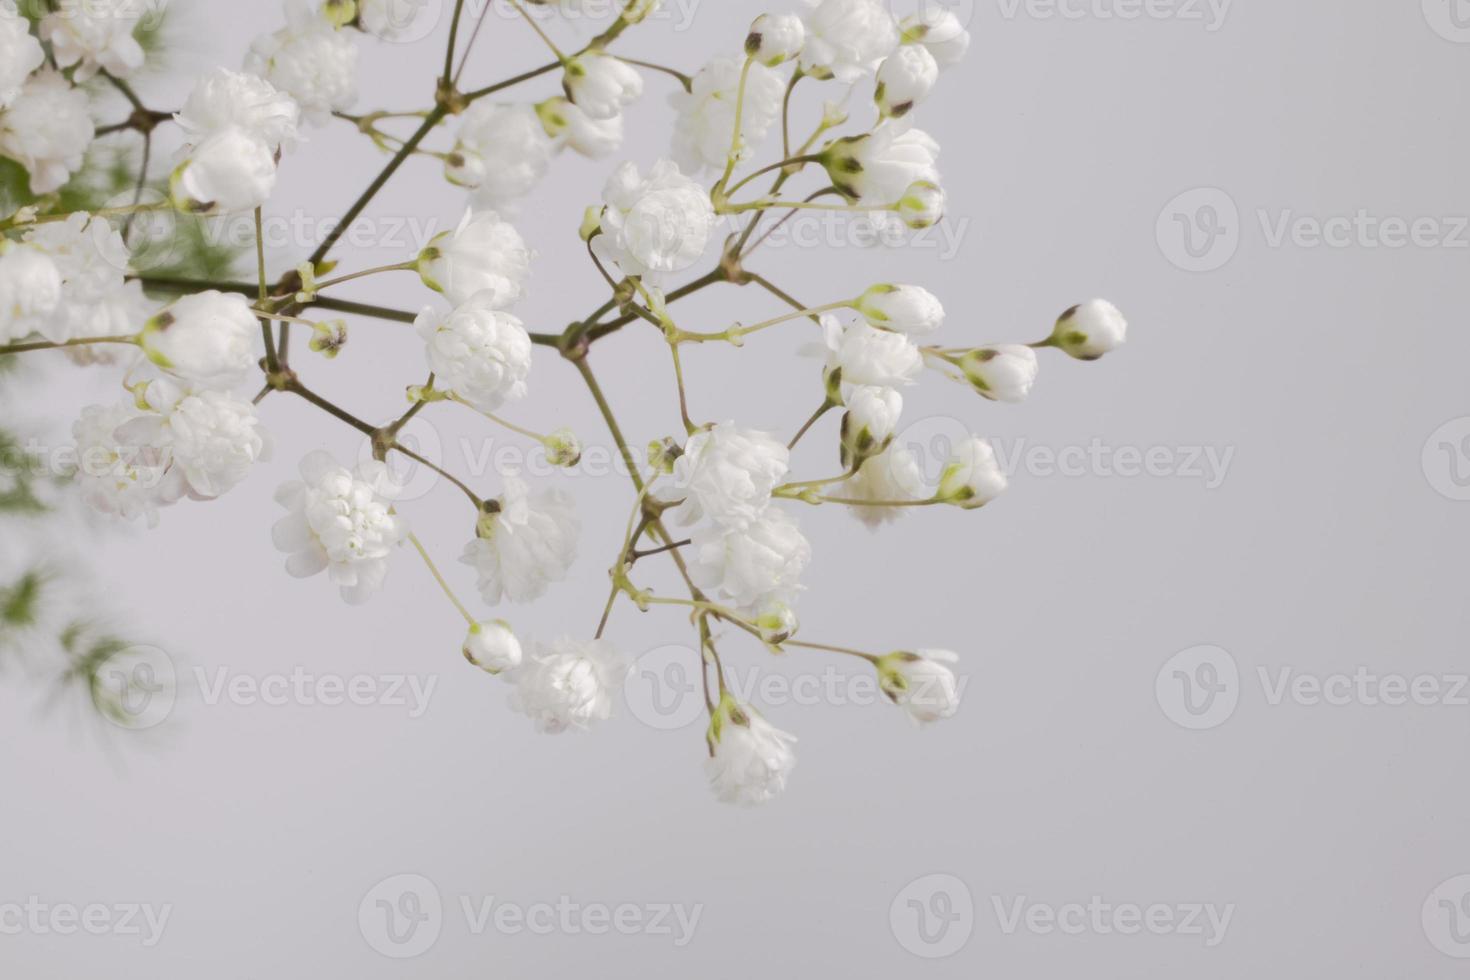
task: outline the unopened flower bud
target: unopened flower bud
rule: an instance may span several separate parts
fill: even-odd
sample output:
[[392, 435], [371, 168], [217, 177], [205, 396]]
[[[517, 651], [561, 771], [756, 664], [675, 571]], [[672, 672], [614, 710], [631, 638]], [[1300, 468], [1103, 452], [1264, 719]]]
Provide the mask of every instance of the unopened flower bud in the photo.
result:
[[636, 69], [616, 57], [595, 51], [571, 58], [566, 62], [563, 75], [563, 86], [567, 98], [590, 118], [596, 120], [607, 120], [616, 116], [642, 94], [643, 79]]
[[578, 232], [580, 239], [585, 242], [590, 241], [592, 237], [600, 232], [603, 210], [602, 206], [592, 205], [585, 209], [581, 225]]
[[352, 23], [357, 17], [358, 12], [355, 0], [326, 0], [323, 9], [325, 19], [334, 27], [339, 29]]
[[855, 469], [857, 464], [884, 451], [892, 441], [902, 409], [903, 401], [899, 392], [892, 388], [864, 386], [856, 389], [847, 399], [848, 410], [843, 416], [841, 430], [841, 460], [845, 468]]
[[945, 314], [942, 304], [932, 293], [922, 287], [907, 285], [880, 284], [870, 288], [859, 299], [855, 308], [873, 326], [913, 335], [923, 335], [933, 332], [942, 324]]
[[939, 65], [927, 48], [919, 45], [902, 45], [883, 61], [877, 73], [877, 86], [874, 99], [883, 118], [897, 118], [905, 115], [928, 95], [938, 80]]
[[647, 458], [650, 465], [657, 474], [668, 474], [673, 472], [675, 461], [684, 454], [682, 446], [671, 437], [666, 437], [661, 440], [654, 440], [649, 443], [647, 450]]
[[981, 395], [991, 400], [1014, 403], [1023, 401], [1030, 393], [1038, 372], [1037, 358], [1034, 349], [1023, 345], [998, 345], [993, 347], [970, 350], [960, 359], [959, 364], [967, 379]]
[[768, 66], [774, 67], [799, 54], [805, 42], [805, 28], [801, 18], [793, 14], [763, 14], [752, 23], [745, 45], [747, 55]]
[[978, 508], [996, 498], [1008, 486], [1008, 481], [1001, 469], [994, 450], [987, 440], [973, 436], [958, 445], [942, 471], [936, 495], [937, 499], [968, 509]]
[[1127, 323], [1121, 312], [1110, 302], [1099, 298], [1069, 309], [1059, 318], [1048, 342], [1078, 360], [1095, 360], [1122, 345], [1126, 339]]
[[553, 465], [561, 467], [573, 467], [580, 461], [582, 452], [580, 442], [571, 430], [564, 428], [556, 431], [545, 437], [542, 442], [549, 462]]
[[878, 658], [876, 663], [881, 689], [893, 702], [903, 708], [915, 722], [922, 725], [949, 718], [955, 714], [959, 705], [959, 690], [951, 664], [958, 661], [957, 655], [948, 650], [921, 650], [916, 652], [898, 652]]
[[502, 620], [475, 623], [470, 627], [464, 643], [462, 651], [467, 661], [491, 674], [497, 674], [504, 670], [513, 669], [521, 663], [523, 655], [521, 645], [508, 624]]
[[753, 622], [759, 630], [761, 638], [767, 645], [778, 646], [796, 633], [799, 625], [798, 619], [794, 611], [786, 602], [775, 600], [765, 606]]
[[946, 196], [941, 186], [929, 180], [919, 180], [910, 184], [898, 203], [897, 213], [908, 227], [915, 230], [921, 230], [932, 226], [942, 219], [946, 204]]
[[348, 332], [345, 320], [324, 321], [313, 324], [312, 335], [307, 347], [314, 352], [322, 353], [329, 359], [335, 358], [347, 341]]

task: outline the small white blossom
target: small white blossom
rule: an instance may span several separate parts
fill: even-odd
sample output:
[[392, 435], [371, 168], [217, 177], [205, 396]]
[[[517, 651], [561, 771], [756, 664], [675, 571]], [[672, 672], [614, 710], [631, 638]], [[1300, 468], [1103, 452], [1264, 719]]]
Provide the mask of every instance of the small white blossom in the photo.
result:
[[939, 65], [927, 48], [917, 45], [902, 45], [884, 60], [878, 71], [875, 100], [883, 117], [903, 117], [929, 94], [938, 80]]
[[462, 648], [463, 655], [471, 663], [489, 673], [494, 674], [513, 669], [521, 664], [523, 657], [522, 647], [508, 624], [501, 619], [488, 622], [481, 622], [470, 626]]
[[516, 477], [505, 477], [503, 494], [496, 503], [498, 509], [480, 520], [476, 537], [467, 545], [459, 561], [477, 570], [479, 591], [486, 602], [494, 606], [504, 599], [516, 602], [532, 601], [544, 594], [549, 584], [563, 580], [574, 559], [580, 527], [570, 497], [558, 489], [545, 489], [532, 496], [524, 482]]
[[931, 227], [942, 219], [946, 209], [947, 202], [945, 193], [939, 184], [929, 180], [917, 180], [910, 184], [899, 200], [897, 213], [901, 221], [910, 229], [919, 230]]
[[806, 28], [800, 17], [793, 14], [762, 14], [752, 23], [745, 45], [746, 53], [764, 65], [773, 67], [800, 55], [806, 38]]
[[898, 31], [887, 6], [879, 0], [805, 0], [811, 8], [805, 17], [806, 35], [801, 57], [801, 68], [818, 77], [831, 77], [847, 84], [873, 71], [898, 43]]
[[126, 424], [119, 431], [119, 436], [129, 442], [160, 447], [167, 455], [169, 470], [159, 489], [162, 498], [170, 503], [186, 495], [194, 499], [210, 499], [224, 494], [245, 479], [254, 463], [267, 455], [267, 444], [253, 404], [213, 390], [191, 391], [167, 378], [149, 382], [142, 397], [150, 411]]
[[903, 44], [919, 44], [925, 47], [941, 67], [950, 67], [964, 58], [972, 39], [955, 12], [938, 3], [922, 3], [919, 11], [905, 18], [899, 25]]
[[898, 519], [909, 508], [883, 505], [890, 502], [918, 501], [925, 498], [926, 493], [922, 471], [914, 454], [905, 446], [896, 441], [885, 451], [864, 461], [857, 474], [840, 486], [840, 495], [845, 498], [872, 502], [851, 508], [853, 515], [869, 527], [875, 529], [884, 523]]
[[490, 294], [486, 302], [500, 309], [507, 309], [523, 296], [529, 276], [531, 253], [516, 228], [493, 211], [467, 212], [454, 232], [444, 232], [433, 238], [417, 258], [417, 269], [426, 286], [444, 294], [453, 304], [463, 303], [477, 294]]
[[987, 440], [972, 436], [956, 447], [941, 474], [936, 497], [968, 509], [980, 507], [994, 499], [1007, 488], [1008, 480], [1001, 468], [993, 448]]
[[793, 749], [796, 738], [770, 724], [755, 710], [739, 704], [727, 693], [714, 713], [707, 737], [711, 753], [705, 764], [706, 773], [715, 796], [722, 802], [744, 805], [759, 805], [770, 801], [783, 791], [797, 760]]
[[62, 277], [56, 263], [40, 249], [31, 244], [13, 243], [0, 252], [0, 343], [10, 343], [41, 329], [62, 302]]
[[148, 315], [149, 305], [138, 282], [124, 280], [130, 254], [118, 230], [104, 220], [76, 212], [63, 221], [42, 223], [30, 229], [25, 241], [51, 259], [62, 277], [61, 302], [51, 313], [32, 323], [34, 330], [55, 343], [79, 337], [137, 334]]
[[624, 162], [608, 180], [603, 192], [604, 207], [600, 219], [601, 234], [593, 239], [594, 248], [630, 276], [678, 272], [690, 267], [705, 254], [715, 223], [715, 214], [707, 191], [700, 184], [682, 174], [676, 164], [663, 159], [654, 165], [645, 180], [634, 163]]
[[476, 190], [475, 201], [483, 207], [504, 207], [529, 193], [547, 172], [555, 148], [534, 108], [526, 104], [507, 105], [481, 100], [472, 104], [462, 115], [456, 143], [446, 163], [446, 178], [452, 183]]
[[[690, 92], [676, 91], [669, 100], [677, 111], [672, 146], [672, 157], [686, 173], [695, 174], [707, 168], [724, 169], [731, 150], [737, 100], [744, 59], [733, 56], [716, 57], [692, 77]], [[764, 138], [779, 118], [785, 85], [779, 74], [763, 64], [755, 63], [749, 69], [741, 112], [741, 137], [737, 158], [743, 161]]]
[[655, 490], [657, 498], [670, 502], [681, 501], [673, 513], [674, 519], [685, 526], [706, 517], [725, 528], [738, 529], [749, 526], [765, 511], [772, 493], [788, 472], [790, 454], [785, 444], [765, 432], [740, 428], [732, 422], [724, 422], [698, 432], [689, 438], [683, 453], [675, 463], [671, 486], [662, 486]]
[[166, 476], [168, 461], [166, 453], [151, 444], [126, 441], [119, 433], [125, 425], [143, 414], [131, 398], [110, 406], [95, 405], [85, 408], [72, 428], [78, 466], [76, 476], [84, 501], [97, 511], [129, 520], [145, 517], [149, 527], [157, 525], [160, 500], [159, 488]]
[[958, 662], [958, 655], [948, 650], [929, 649], [890, 654], [878, 659], [877, 666], [881, 688], [890, 699], [905, 710], [911, 719], [921, 726], [952, 717], [960, 707], [957, 681], [951, 664]]
[[209, 290], [180, 298], [146, 323], [140, 337], [143, 350], [155, 364], [177, 377], [208, 387], [226, 389], [240, 383], [255, 367], [255, 340], [260, 334], [259, 324], [246, 299], [237, 294]]
[[140, 21], [138, 0], [86, 0], [81, 3], [68, 3], [46, 15], [40, 22], [39, 33], [42, 39], [50, 43], [57, 66], [64, 69], [77, 66], [72, 78], [77, 82], [85, 82], [103, 69], [116, 77], [127, 77], [144, 64], [144, 51], [133, 35]]
[[701, 589], [717, 590], [740, 611], [755, 613], [773, 602], [791, 600], [800, 588], [800, 577], [811, 557], [811, 546], [793, 519], [777, 508], [767, 508], [765, 512], [742, 528], [731, 529], [716, 525], [701, 528], [693, 534], [690, 574]]
[[554, 734], [573, 729], [587, 729], [592, 723], [610, 718], [616, 698], [620, 696], [630, 665], [605, 639], [582, 641], [563, 636], [548, 646], [537, 644], [518, 668], [509, 675], [515, 686], [511, 696], [512, 707], [528, 716], [540, 732]]
[[521, 321], [513, 315], [497, 308], [496, 297], [491, 291], [474, 295], [444, 317], [428, 306], [419, 315], [414, 325], [426, 344], [426, 359], [437, 383], [481, 411], [494, 412], [505, 402], [517, 400], [525, 395], [532, 362], [531, 340]]
[[295, 100], [259, 76], [218, 67], [199, 79], [175, 119], [184, 131], [187, 143], [195, 145], [231, 127], [235, 127], [265, 144], [272, 152], [293, 147], [297, 138], [300, 110]]
[[300, 465], [301, 480], [285, 483], [276, 491], [275, 500], [290, 512], [273, 526], [272, 537], [277, 548], [288, 555], [286, 570], [295, 577], [304, 578], [326, 571], [331, 582], [339, 587], [343, 599], [354, 605], [366, 601], [383, 586], [393, 548], [408, 535], [406, 523], [392, 512], [390, 500], [398, 490], [385, 464], [374, 460], [362, 461], [353, 472], [341, 466], [325, 451], [315, 451], [304, 458]]
[[863, 136], [842, 138], [829, 144], [824, 152], [824, 164], [836, 187], [862, 204], [874, 207], [885, 207], [898, 204], [911, 193], [913, 184], [920, 181], [938, 184], [940, 179], [936, 164], [940, 145], [920, 129], [905, 128], [906, 123], [888, 121]]
[[535, 109], [547, 133], [555, 143], [556, 150], [570, 149], [583, 156], [594, 159], [604, 158], [619, 149], [623, 142], [624, 130], [622, 114], [601, 120], [592, 119], [583, 111], [564, 97], [557, 96], [537, 104]]
[[1015, 403], [1024, 401], [1033, 387], [1038, 371], [1038, 361], [1034, 349], [1023, 345], [997, 345], [968, 352], [961, 360], [961, 367], [967, 379], [983, 396], [992, 400]]
[[821, 322], [828, 353], [827, 370], [840, 372], [838, 378], [842, 383], [865, 386], [899, 387], [911, 384], [922, 370], [923, 360], [917, 345], [904, 334], [874, 327], [866, 322], [855, 322], [844, 327], [835, 316], [822, 315]]
[[574, 57], [566, 65], [563, 77], [563, 85], [567, 98], [581, 109], [590, 119], [603, 120], [612, 118], [642, 95], [643, 79], [636, 69], [614, 56], [593, 52]]
[[277, 176], [276, 156], [267, 144], [239, 127], [230, 126], [204, 139], [175, 170], [170, 179], [170, 199], [176, 207], [185, 211], [226, 214], [252, 210], [266, 202], [274, 189]]
[[356, 100], [358, 48], [348, 33], [336, 30], [320, 6], [308, 0], [286, 0], [287, 26], [277, 32], [257, 38], [252, 44], [245, 60], [245, 70], [260, 76], [296, 100], [307, 120], [316, 125], [324, 125], [335, 111], [347, 110]]
[[43, 64], [45, 58], [44, 51], [39, 42], [29, 31], [27, 19], [14, 15], [0, 15], [0, 110], [5, 109], [19, 94], [28, 77]]
[[1127, 323], [1119, 309], [1106, 300], [1096, 299], [1067, 310], [1058, 320], [1050, 342], [1078, 360], [1095, 360], [1122, 345], [1126, 339]]
[[930, 334], [942, 325], [945, 314], [942, 304], [931, 292], [919, 286], [883, 284], [872, 287], [863, 294], [856, 306], [857, 311], [872, 325], [914, 336]]
[[901, 394], [893, 388], [868, 386], [856, 386], [846, 397], [847, 410], [841, 422], [842, 465], [850, 467], [855, 461], [865, 459], [885, 450], [893, 439], [902, 410], [903, 402]]
[[46, 194], [61, 188], [82, 166], [85, 154], [95, 135], [95, 127], [90, 115], [88, 96], [84, 90], [73, 86], [60, 72], [47, 68], [32, 74], [6, 109], [0, 113], [0, 154], [19, 162], [30, 174], [29, 189], [35, 194]]

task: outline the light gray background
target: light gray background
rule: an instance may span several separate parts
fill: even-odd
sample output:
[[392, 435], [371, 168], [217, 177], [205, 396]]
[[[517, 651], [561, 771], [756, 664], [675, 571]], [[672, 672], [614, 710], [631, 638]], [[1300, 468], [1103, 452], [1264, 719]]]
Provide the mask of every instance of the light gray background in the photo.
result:
[[[1016, 474], [1006, 496], [980, 513], [919, 512], [873, 536], [837, 509], [797, 510], [816, 551], [801, 609], [807, 637], [884, 648], [921, 644], [961, 650], [968, 692], [958, 718], [921, 732], [884, 704], [772, 705], [769, 718], [800, 736], [800, 763], [785, 797], [757, 812], [716, 805], [703, 782], [700, 726], [664, 733], [622, 715], [593, 733], [544, 738], [505, 706], [505, 687], [459, 660], [461, 626], [411, 552], [398, 556], [384, 594], [364, 609], [347, 608], [323, 580], [290, 580], [270, 542], [271, 492], [307, 450], [358, 451], [353, 432], [281, 395], [262, 405], [279, 452], [222, 503], [174, 507], [155, 532], [76, 540], [112, 601], [178, 662], [187, 693], [167, 724], [137, 737], [40, 710], [40, 694], [14, 674], [1, 696], [0, 901], [172, 903], [165, 939], [152, 950], [127, 937], [0, 936], [0, 966], [12, 977], [777, 976], [1452, 977], [1465, 969], [1430, 942], [1420, 910], [1439, 883], [1467, 871], [1465, 738], [1470, 707], [1271, 704], [1258, 672], [1463, 675], [1465, 514], [1444, 452], [1421, 453], [1438, 426], [1470, 413], [1463, 312], [1466, 248], [1273, 246], [1259, 216], [1438, 218], [1465, 215], [1467, 46], [1435, 32], [1450, 3], [1236, 2], [1217, 26], [1176, 16], [1106, 17], [1124, 4], [1071, 4], [1078, 18], [984, 0], [973, 7], [974, 48], [918, 116], [939, 139], [960, 251], [779, 248], [750, 262], [814, 304], [886, 279], [923, 282], [946, 301], [948, 343], [1034, 339], [1071, 302], [1107, 295], [1130, 316], [1128, 347], [1092, 365], [1048, 355], [1029, 403], [997, 407], [933, 378], [908, 399], [922, 438], [974, 429], [1007, 445], [1206, 448], [1235, 454], [1219, 487], [1198, 477]], [[795, 328], [687, 357], [696, 414], [789, 431], [819, 397], [815, 364], [794, 356], [805, 336]], [[557, 330], [605, 295], [572, 233], [610, 165], [566, 157], [522, 210], [520, 227], [540, 253], [524, 315], [535, 329]], [[694, 942], [676, 949], [668, 936], [471, 935], [458, 897], [503, 901], [703, 905]], [[415, 720], [401, 708], [203, 704], [192, 668], [257, 677], [301, 667], [338, 676], [414, 673], [439, 679], [428, 712]], [[587, 525], [573, 578], [540, 603], [508, 612], [523, 635], [592, 630], [631, 496], [620, 476], [565, 478]], [[1004, 932], [993, 904], [1087, 902], [1094, 894], [1111, 903], [1234, 905], [1226, 938]], [[307, 382], [363, 414], [387, 418], [422, 373], [420, 345], [406, 326], [361, 320], [337, 362], [295, 354]], [[593, 361], [637, 446], [678, 426], [662, 342], [637, 325], [596, 348]], [[381, 163], [364, 139], [339, 122], [287, 159], [272, 210], [338, 213]], [[151, 105], [176, 104], [194, 71], [239, 60], [246, 38], [278, 24], [273, 5], [179, 2], [177, 29], [189, 40], [168, 74], [139, 84]], [[420, 960], [377, 954], [358, 928], [358, 903], [380, 880], [403, 872], [431, 879], [447, 906], [441, 938]], [[1203, 643], [1227, 649], [1240, 669], [1235, 714], [1208, 731], [1177, 725], [1154, 692], [1166, 660]], [[929, 960], [891, 904], [912, 881], [939, 872], [962, 880], [974, 903], [969, 938], [952, 957]], [[632, 32], [625, 50], [688, 68], [735, 44], [762, 4], [704, 3], [685, 32], [666, 22]], [[361, 108], [426, 106], [446, 30], [416, 44], [364, 47]], [[1196, 188], [1220, 188], [1237, 209], [1209, 272], [1184, 272], [1170, 201]], [[543, 351], [520, 419], [564, 423], [604, 445], [594, 408], [571, 368]], [[454, 221], [464, 198], [421, 159], [393, 180], [369, 214]], [[404, 510], [467, 595], [473, 578], [453, 561], [470, 530], [462, 498], [443, 485]], [[543, 60], [525, 26], [491, 17], [467, 79], [482, 84]], [[647, 164], [666, 150], [669, 79], [653, 76], [630, 118], [626, 155]], [[679, 614], [618, 607], [609, 634], [630, 655], [690, 639]], [[723, 288], [680, 308], [681, 324], [704, 330], [780, 311], [757, 292]], [[431, 413], [448, 465], [462, 471], [459, 438], [506, 441], [451, 405]], [[116, 383], [58, 372], [41, 405], [63, 420]], [[787, 675], [855, 665], [801, 653], [779, 663], [731, 638], [729, 662]], [[408, 276], [364, 282], [349, 295], [413, 309], [426, 293]], [[832, 419], [799, 457], [800, 474], [826, 475]], [[341, 248], [344, 270], [399, 259], [393, 248]], [[276, 270], [306, 254], [303, 246], [272, 255]], [[815, 113], [815, 84], [800, 99], [800, 119]]]

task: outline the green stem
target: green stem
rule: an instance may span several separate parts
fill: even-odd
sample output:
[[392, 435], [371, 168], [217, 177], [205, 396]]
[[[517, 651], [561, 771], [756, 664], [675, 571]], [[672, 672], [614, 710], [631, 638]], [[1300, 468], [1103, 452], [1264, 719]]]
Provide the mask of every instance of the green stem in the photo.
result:
[[21, 343], [0, 346], [0, 356], [40, 350], [60, 349], [95, 344], [126, 344], [137, 345], [138, 341], [136, 335], [116, 335], [75, 339], [62, 342], [41, 341]]
[[477, 625], [477, 621], [455, 594], [419, 539], [414, 533], [410, 532], [407, 537], [412, 545], [422, 558], [432, 575], [450, 601], [465, 620], [472, 627]]

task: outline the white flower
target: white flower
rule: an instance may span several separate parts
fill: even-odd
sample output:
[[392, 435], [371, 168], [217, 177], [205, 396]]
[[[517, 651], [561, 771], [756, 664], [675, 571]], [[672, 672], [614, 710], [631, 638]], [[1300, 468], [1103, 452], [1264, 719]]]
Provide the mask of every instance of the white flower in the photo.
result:
[[1094, 360], [1122, 345], [1126, 339], [1127, 322], [1118, 308], [1106, 300], [1095, 299], [1065, 311], [1057, 322], [1051, 340], [1052, 344], [1078, 360]]
[[173, 173], [170, 182], [170, 198], [176, 207], [186, 211], [224, 214], [251, 210], [265, 203], [274, 189], [277, 173], [276, 155], [267, 144], [239, 127], [230, 126], [212, 135], [198, 145]]
[[237, 294], [209, 290], [180, 298], [146, 323], [140, 338], [144, 351], [155, 364], [178, 377], [209, 387], [225, 389], [240, 383], [255, 366], [255, 340], [260, 334], [259, 324], [246, 299]]
[[906, 226], [915, 230], [921, 230], [932, 226], [942, 220], [947, 204], [945, 193], [940, 185], [930, 180], [917, 180], [910, 184], [899, 200], [897, 214]]
[[357, 0], [359, 23], [364, 31], [383, 40], [393, 41], [403, 37], [413, 26], [422, 8], [426, 6], [429, 0]]
[[1034, 349], [1023, 345], [997, 345], [992, 347], [973, 350], [963, 356], [960, 365], [967, 379], [983, 396], [992, 400], [1014, 403], [1024, 401], [1031, 391], [1038, 372], [1038, 362]]
[[883, 207], [898, 204], [908, 195], [915, 181], [940, 182], [936, 164], [939, 148], [938, 143], [920, 129], [904, 128], [907, 123], [888, 121], [867, 134], [835, 140], [824, 149], [824, 163], [835, 187], [866, 206]]
[[805, 43], [806, 29], [800, 17], [793, 14], [762, 14], [752, 23], [745, 45], [746, 53], [764, 65], [773, 67], [799, 55]]
[[33, 194], [47, 194], [60, 188], [82, 165], [85, 154], [95, 135], [95, 128], [89, 112], [89, 98], [84, 90], [73, 86], [61, 72], [43, 68], [32, 75], [0, 116], [0, 154], [18, 161], [30, 174], [30, 188]]
[[841, 428], [842, 464], [849, 468], [855, 461], [865, 459], [885, 450], [892, 441], [902, 411], [903, 401], [901, 394], [891, 387], [857, 386], [846, 397], [847, 411], [844, 415]]
[[0, 110], [5, 109], [18, 95], [27, 79], [45, 60], [44, 50], [37, 39], [29, 33], [27, 20], [14, 14], [0, 15]]
[[464, 303], [476, 294], [490, 294], [485, 301], [498, 308], [507, 309], [523, 296], [529, 276], [531, 254], [517, 230], [493, 211], [467, 211], [456, 230], [435, 236], [417, 258], [417, 269], [426, 286], [444, 294], [454, 304]]
[[505, 670], [513, 669], [521, 664], [523, 657], [522, 647], [508, 624], [502, 620], [480, 622], [470, 626], [462, 648], [463, 655], [472, 664], [491, 674], [497, 674]]
[[951, 651], [932, 649], [890, 654], [879, 658], [876, 665], [882, 690], [896, 704], [902, 707], [914, 721], [921, 726], [952, 717], [959, 708], [959, 693], [955, 675], [950, 665], [958, 661], [958, 656]]
[[[706, 168], [724, 168], [731, 150], [737, 100], [744, 59], [732, 56], [716, 57], [693, 76], [690, 92], [677, 91], [669, 99], [677, 112], [672, 147], [673, 158], [686, 173], [695, 174]], [[764, 139], [780, 115], [785, 86], [779, 74], [763, 64], [755, 63], [749, 68], [741, 114], [741, 138], [737, 159], [746, 159], [754, 147]]]
[[142, 414], [131, 398], [110, 406], [97, 405], [86, 407], [72, 429], [77, 457], [77, 478], [84, 501], [99, 512], [131, 520], [144, 516], [150, 528], [157, 524], [157, 510], [161, 502], [159, 488], [165, 478], [168, 461], [167, 456], [157, 446], [127, 442], [119, 436], [119, 430]]
[[540, 732], [554, 734], [571, 729], [587, 729], [593, 722], [609, 719], [615, 701], [623, 687], [630, 665], [606, 640], [581, 641], [563, 636], [548, 646], [537, 645], [520, 666], [509, 675], [515, 686], [511, 696], [512, 707], [528, 716]]
[[392, 549], [408, 534], [407, 524], [392, 512], [390, 499], [398, 491], [385, 464], [374, 460], [360, 462], [354, 472], [342, 467], [325, 451], [317, 451], [305, 456], [300, 465], [301, 480], [285, 483], [276, 491], [275, 500], [290, 512], [271, 529], [275, 547], [288, 554], [286, 570], [299, 579], [325, 571], [347, 602], [360, 605], [383, 586]]
[[347, 33], [335, 29], [320, 7], [307, 0], [286, 0], [287, 26], [278, 32], [255, 39], [245, 60], [245, 70], [260, 76], [295, 99], [308, 120], [316, 125], [326, 124], [333, 111], [347, 110], [356, 100], [358, 48]]
[[885, 60], [878, 70], [875, 100], [883, 117], [900, 117], [905, 115], [928, 95], [938, 80], [939, 65], [926, 47], [915, 45], [904, 45], [899, 47]]
[[645, 180], [632, 162], [624, 162], [605, 184], [600, 225], [602, 233], [593, 239], [593, 246], [630, 276], [677, 272], [689, 268], [703, 256], [715, 224], [715, 214], [706, 189], [681, 173], [676, 164], [663, 159], [654, 165]]
[[591, 119], [600, 120], [611, 119], [642, 95], [643, 79], [636, 69], [615, 57], [595, 52], [572, 58], [566, 65], [563, 77], [563, 85], [567, 98], [581, 109]]
[[840, 371], [838, 378], [844, 384], [886, 387], [900, 387], [912, 383], [923, 367], [923, 359], [916, 344], [904, 334], [874, 327], [865, 322], [855, 322], [844, 327], [835, 316], [822, 315], [821, 322], [828, 351], [828, 371]]
[[34, 330], [55, 343], [79, 337], [135, 334], [148, 317], [149, 305], [138, 282], [124, 280], [130, 254], [119, 232], [105, 220], [75, 212], [64, 221], [39, 224], [31, 228], [25, 241], [49, 257], [61, 275], [62, 287], [60, 306], [31, 325]]
[[812, 8], [805, 17], [806, 35], [800, 63], [804, 70], [819, 77], [833, 77], [841, 82], [850, 83], [873, 71], [898, 43], [898, 33], [892, 16], [880, 0], [806, 0]]
[[570, 149], [586, 157], [596, 159], [608, 156], [621, 146], [624, 134], [623, 118], [620, 114], [604, 120], [592, 119], [583, 111], [564, 97], [557, 96], [536, 104], [535, 109], [548, 135], [555, 141], [557, 150]]
[[279, 91], [269, 82], [253, 74], [235, 72], [219, 66], [199, 79], [175, 119], [184, 131], [187, 144], [196, 145], [221, 132], [234, 127], [264, 143], [272, 152], [293, 147], [297, 138], [300, 110], [293, 97]]
[[891, 502], [918, 501], [926, 496], [922, 471], [916, 458], [907, 447], [895, 442], [885, 451], [864, 461], [857, 474], [841, 485], [840, 495], [847, 499], [867, 501], [871, 503], [852, 507], [853, 515], [869, 527], [875, 529], [882, 524], [899, 518], [909, 508], [883, 505]]
[[800, 588], [800, 577], [811, 557], [811, 547], [794, 520], [777, 508], [767, 508], [765, 512], [742, 528], [730, 529], [717, 525], [702, 528], [693, 535], [690, 573], [696, 585], [703, 589], [716, 589], [740, 611], [755, 613], [773, 602], [790, 600]]
[[253, 404], [213, 390], [191, 391], [167, 378], [150, 382], [144, 390], [144, 400], [150, 411], [119, 428], [119, 437], [130, 443], [157, 446], [167, 454], [169, 471], [159, 490], [164, 501], [172, 502], [186, 495], [194, 499], [208, 499], [220, 496], [244, 480], [255, 462], [265, 457], [267, 445]]
[[923, 3], [918, 12], [905, 18], [899, 25], [903, 44], [922, 44], [941, 67], [948, 67], [962, 60], [968, 49], [971, 38], [956, 14], [941, 4], [933, 3]]
[[474, 103], [463, 113], [455, 147], [446, 162], [446, 178], [453, 183], [476, 190], [475, 202], [487, 207], [501, 207], [529, 193], [548, 170], [554, 146], [534, 108], [526, 104], [504, 105], [481, 100]]
[[958, 445], [941, 473], [936, 497], [968, 509], [980, 507], [994, 499], [1007, 488], [1008, 481], [1001, 469], [993, 448], [987, 440], [973, 436]]
[[39, 27], [40, 37], [51, 43], [56, 65], [63, 69], [77, 66], [73, 76], [75, 81], [84, 82], [104, 69], [114, 76], [127, 77], [144, 63], [144, 51], [133, 35], [139, 21], [137, 0], [86, 0], [80, 3], [68, 3], [43, 17]]
[[480, 520], [476, 538], [467, 545], [459, 561], [477, 569], [479, 591], [486, 602], [493, 605], [505, 599], [516, 602], [532, 601], [545, 593], [549, 584], [563, 580], [575, 557], [580, 526], [570, 498], [558, 489], [543, 490], [532, 496], [521, 479], [509, 476], [504, 479], [504, 491], [497, 503], [498, 509]]
[[788, 472], [790, 455], [786, 445], [767, 433], [738, 427], [732, 422], [724, 422], [698, 432], [689, 438], [682, 455], [675, 461], [672, 485], [658, 488], [654, 495], [665, 501], [682, 501], [672, 515], [681, 524], [692, 524], [705, 516], [725, 528], [738, 529], [749, 526], [765, 511], [772, 493]]
[[477, 293], [443, 318], [431, 307], [425, 307], [414, 324], [426, 344], [426, 358], [438, 384], [481, 411], [494, 412], [505, 402], [523, 398], [527, 389], [526, 381], [532, 365], [532, 342], [521, 321], [513, 315], [498, 309], [494, 293]]
[[35, 245], [14, 243], [0, 252], [0, 343], [9, 343], [40, 329], [62, 301], [62, 278], [55, 262]]
[[914, 336], [929, 334], [938, 329], [944, 320], [945, 312], [941, 303], [931, 292], [919, 286], [883, 284], [869, 288], [859, 300], [855, 308], [870, 324]]
[[755, 806], [767, 802], [783, 792], [796, 760], [793, 748], [796, 738], [770, 724], [758, 712], [737, 702], [727, 693], [714, 713], [707, 737], [711, 755], [704, 764], [712, 790], [721, 802]]

